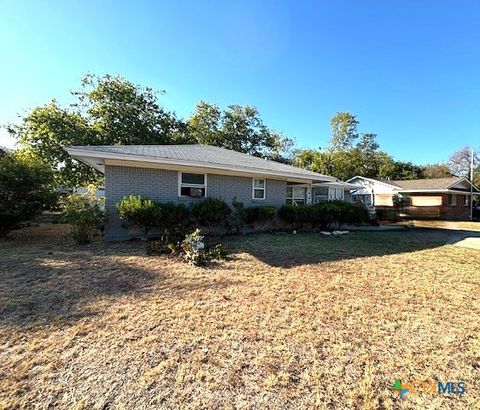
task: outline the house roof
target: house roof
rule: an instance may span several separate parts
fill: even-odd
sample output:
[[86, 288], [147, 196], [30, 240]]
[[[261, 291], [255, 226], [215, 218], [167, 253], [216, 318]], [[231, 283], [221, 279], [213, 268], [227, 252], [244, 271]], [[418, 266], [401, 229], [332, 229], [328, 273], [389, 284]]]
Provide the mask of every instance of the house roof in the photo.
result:
[[194, 167], [263, 175], [294, 179], [316, 181], [337, 181], [334, 177], [324, 175], [274, 161], [263, 159], [242, 153], [214, 146], [197, 144], [193, 145], [141, 145], [107, 146], [68, 146], [64, 149], [72, 156], [94, 167], [104, 173], [105, 162], [112, 160], [130, 161], [154, 164], [166, 164], [174, 166]]
[[460, 177], [446, 177], [444, 178], [421, 179], [411, 180], [394, 180], [390, 182], [399, 187], [405, 190], [436, 190], [434, 189], [443, 190], [448, 189], [457, 184], [463, 181], [466, 178]]
[[[460, 188], [456, 188], [455, 186], [464, 182], [469, 187], [469, 182], [466, 178], [462, 177], [428, 178], [430, 179], [400, 180], [389, 180], [377, 178], [368, 178], [360, 176], [356, 176], [346, 181], [349, 182], [357, 178], [378, 182], [395, 188], [399, 191], [409, 192], [416, 191], [436, 191], [459, 190], [463, 190]], [[478, 188], [474, 186], [474, 192], [479, 192]], [[466, 186], [464, 190], [468, 189]]]

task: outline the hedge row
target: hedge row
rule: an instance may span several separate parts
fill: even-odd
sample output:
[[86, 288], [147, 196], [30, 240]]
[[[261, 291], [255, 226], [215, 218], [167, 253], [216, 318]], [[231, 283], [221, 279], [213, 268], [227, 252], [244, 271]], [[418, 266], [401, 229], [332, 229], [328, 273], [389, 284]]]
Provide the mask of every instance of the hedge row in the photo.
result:
[[243, 224], [272, 224], [276, 214], [285, 223], [296, 229], [308, 227], [319, 229], [337, 228], [344, 224], [352, 224], [366, 222], [368, 218], [368, 213], [365, 207], [341, 201], [336, 201], [311, 205], [285, 205], [279, 208], [270, 205], [245, 207], [240, 203], [233, 201], [233, 211], [222, 199], [210, 198], [194, 204], [188, 209], [184, 204], [164, 203], [159, 203], [137, 196], [132, 195], [123, 198], [117, 205], [118, 214], [127, 225], [141, 227], [146, 239], [151, 228], [159, 228], [165, 231], [173, 231], [189, 225], [198, 225], [208, 228], [210, 234], [216, 227], [225, 227], [229, 230], [239, 232]]
[[278, 212], [279, 217], [286, 223], [298, 229], [310, 227], [316, 230], [321, 229], [327, 229], [338, 228], [345, 224], [358, 224], [366, 222], [369, 220], [368, 210], [363, 206], [341, 201], [333, 201], [331, 202], [319, 203], [312, 205], [285, 205], [281, 207]]

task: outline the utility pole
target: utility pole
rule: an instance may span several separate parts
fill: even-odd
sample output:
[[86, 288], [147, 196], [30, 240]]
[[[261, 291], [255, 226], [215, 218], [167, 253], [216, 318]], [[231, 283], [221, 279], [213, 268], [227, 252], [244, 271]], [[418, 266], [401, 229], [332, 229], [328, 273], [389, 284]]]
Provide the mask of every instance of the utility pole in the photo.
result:
[[470, 172], [470, 195], [471, 193], [470, 200], [470, 218], [472, 222], [473, 220], [473, 191], [474, 171], [474, 151], [472, 147], [471, 152]]

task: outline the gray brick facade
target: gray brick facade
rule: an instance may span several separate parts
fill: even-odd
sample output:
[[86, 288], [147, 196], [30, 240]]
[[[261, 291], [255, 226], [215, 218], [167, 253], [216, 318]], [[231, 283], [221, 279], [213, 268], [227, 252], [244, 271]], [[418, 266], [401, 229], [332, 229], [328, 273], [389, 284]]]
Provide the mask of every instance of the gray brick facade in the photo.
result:
[[[178, 197], [178, 171], [149, 168], [140, 168], [106, 165], [105, 170], [105, 190], [107, 221], [105, 228], [105, 236], [107, 240], [125, 240], [129, 238], [128, 231], [123, 227], [116, 211], [116, 205], [124, 196], [134, 194], [160, 202], [182, 202], [187, 204], [203, 200], [200, 198]], [[266, 204], [280, 206], [286, 203], [286, 181], [266, 179], [266, 200], [252, 200], [252, 178], [212, 174], [207, 174], [207, 197], [214, 197], [223, 199], [227, 204], [231, 204], [233, 198], [247, 206]]]

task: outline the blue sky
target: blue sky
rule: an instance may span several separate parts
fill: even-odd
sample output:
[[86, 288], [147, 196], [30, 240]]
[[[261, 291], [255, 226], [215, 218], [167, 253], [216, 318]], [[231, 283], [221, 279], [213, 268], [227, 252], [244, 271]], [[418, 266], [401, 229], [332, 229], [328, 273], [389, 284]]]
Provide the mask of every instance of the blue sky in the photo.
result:
[[[446, 160], [451, 152], [466, 145], [480, 146], [480, 1], [389, 1], [385, 0], [315, 1], [217, 1], [128, 2], [124, 1], [16, 1], [3, 0], [0, 15], [0, 123], [15, 121], [18, 114], [55, 98], [64, 104], [70, 101], [69, 91], [78, 87], [82, 74], [87, 72], [119, 74], [134, 82], [166, 90], [167, 94], [161, 97], [162, 104], [185, 118], [193, 111], [196, 103], [202, 99], [223, 106], [230, 104], [250, 104], [257, 107], [267, 125], [296, 139], [297, 145], [307, 147], [325, 147], [329, 138], [329, 120], [337, 111], [349, 111], [359, 116], [361, 132], [377, 132], [381, 147], [398, 159], [426, 163]], [[1, 129], [0, 145], [12, 146], [13, 141]]]

